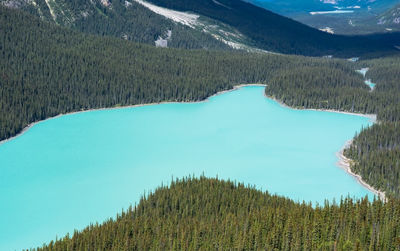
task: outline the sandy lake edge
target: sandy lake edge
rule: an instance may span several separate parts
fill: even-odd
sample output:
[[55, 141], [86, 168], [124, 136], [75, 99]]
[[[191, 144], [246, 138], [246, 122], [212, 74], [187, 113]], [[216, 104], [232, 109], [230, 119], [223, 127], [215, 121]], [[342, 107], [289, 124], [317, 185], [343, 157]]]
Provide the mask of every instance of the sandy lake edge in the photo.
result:
[[360, 184], [367, 189], [373, 193], [380, 199], [385, 202], [388, 201], [386, 197], [385, 192], [376, 189], [363, 180], [361, 176], [360, 175], [353, 172], [350, 167], [352, 160], [344, 156], [344, 150], [348, 148], [352, 143], [353, 140], [348, 140], [339, 152], [337, 152], [337, 156], [339, 160], [336, 164], [343, 169], [350, 175], [354, 177], [357, 181]]

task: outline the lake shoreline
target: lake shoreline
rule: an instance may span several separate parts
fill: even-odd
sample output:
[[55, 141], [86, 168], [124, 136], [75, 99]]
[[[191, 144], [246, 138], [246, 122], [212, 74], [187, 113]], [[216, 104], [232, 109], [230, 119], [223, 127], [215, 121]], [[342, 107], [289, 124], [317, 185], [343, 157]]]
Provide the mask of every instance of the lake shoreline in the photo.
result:
[[20, 136], [21, 136], [34, 126], [37, 124], [44, 122], [48, 120], [55, 119], [61, 116], [70, 115], [87, 112], [96, 111], [110, 110], [119, 109], [131, 108], [147, 106], [165, 104], [189, 103], [198, 103], [207, 102], [211, 98], [215, 96], [234, 91], [243, 87], [252, 86], [260, 86], [265, 87], [265, 84], [239, 84], [241, 85], [236, 85], [232, 88], [227, 90], [220, 91], [210, 96], [203, 100], [197, 101], [166, 101], [154, 103], [147, 103], [131, 105], [123, 106], [108, 107], [100, 108], [94, 108], [90, 109], [71, 112], [58, 114], [58, 115], [44, 119], [39, 121], [33, 122], [24, 127], [21, 132], [9, 138], [0, 141], [0, 146], [10, 141], [15, 139]]
[[[363, 180], [361, 176], [353, 172], [350, 167], [350, 164], [352, 160], [344, 156], [344, 150], [349, 147], [353, 141], [353, 139], [346, 141], [342, 149], [335, 153], [339, 161], [335, 164], [345, 171], [355, 179], [361, 185], [368, 190], [375, 194], [379, 198], [386, 203], [387, 199], [385, 193], [385, 192], [378, 190], [374, 188], [365, 181]], [[278, 103], [283, 107], [291, 109], [300, 110], [320, 111], [324, 112], [328, 112], [339, 113], [343, 114], [359, 116], [369, 118], [372, 123], [377, 123], [377, 118], [376, 114], [370, 114], [354, 113], [350, 112], [340, 111], [329, 109], [313, 109], [315, 108], [307, 109], [309, 108], [303, 109], [299, 108], [291, 107], [271, 96], [269, 96], [264, 93], [265, 96], [272, 99]]]
[[354, 160], [347, 158], [344, 154], [344, 150], [348, 148], [352, 144], [353, 140], [348, 140], [344, 145], [340, 151], [336, 154], [339, 160], [337, 163], [338, 166], [344, 170], [350, 175], [354, 177], [360, 185], [361, 185], [376, 195], [380, 199], [384, 202], [388, 201], [387, 200], [385, 193], [385, 192], [376, 189], [370, 185], [365, 181], [364, 181], [360, 175], [353, 172], [350, 167], [351, 163]]
[[[147, 106], [154, 105], [166, 104], [187, 103], [200, 103], [209, 101], [209, 99], [215, 96], [223, 94], [234, 91], [243, 87], [252, 86], [258, 86], [265, 87], [268, 85], [262, 84], [239, 84], [241, 85], [236, 85], [232, 88], [227, 90], [220, 91], [210, 96], [203, 100], [199, 101], [185, 101], [181, 102], [175, 101], [167, 101], [155, 103], [140, 104], [123, 106], [118, 107], [98, 108], [91, 109], [78, 111], [62, 114], [57, 115], [46, 119], [31, 123], [24, 128], [21, 132], [14, 136], [10, 138], [0, 141], [0, 146], [3, 144], [15, 139], [20, 136], [21, 136], [34, 126], [37, 124], [44, 122], [51, 119], [55, 119], [61, 116], [69, 115], [86, 112], [94, 111], [109, 110], [131, 108]], [[384, 201], [386, 201], [385, 193], [381, 191], [377, 190], [372, 187], [362, 179], [360, 175], [353, 173], [350, 168], [350, 159], [346, 158], [343, 154], [344, 149], [351, 144], [352, 140], [349, 140], [340, 151], [337, 152], [338, 161], [337, 164], [340, 168], [344, 169], [347, 173], [354, 177], [358, 182], [360, 184], [367, 189], [375, 194]], [[283, 107], [291, 109], [300, 110], [305, 110], [326, 112], [330, 112], [339, 113], [358, 116], [367, 117], [374, 123], [376, 122], [376, 114], [368, 114], [354, 113], [334, 110], [328, 109], [303, 109], [299, 108], [291, 107], [271, 96], [268, 96], [264, 90], [263, 96], [273, 100]]]
[[328, 112], [344, 114], [358, 116], [369, 118], [372, 123], [376, 123], [377, 121], [377, 115], [375, 114], [370, 114], [356, 113], [352, 112], [342, 111], [331, 109], [325, 109], [305, 108], [298, 108], [287, 105], [281, 101], [272, 96], [269, 96], [264, 93], [264, 96], [273, 100], [280, 104], [282, 107], [290, 109], [308, 111], [315, 111]]

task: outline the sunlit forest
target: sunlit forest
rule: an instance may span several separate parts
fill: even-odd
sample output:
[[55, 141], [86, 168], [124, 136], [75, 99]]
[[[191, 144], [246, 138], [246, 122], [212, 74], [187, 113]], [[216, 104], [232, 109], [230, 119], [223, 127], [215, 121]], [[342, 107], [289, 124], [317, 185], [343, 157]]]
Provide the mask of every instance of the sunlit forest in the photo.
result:
[[396, 200], [390, 200], [387, 204], [379, 200], [368, 201], [368, 199], [354, 200], [350, 198], [344, 198], [334, 203], [327, 203], [314, 207], [306, 203], [296, 203], [288, 199], [260, 191], [240, 183], [202, 177], [190, 178], [172, 181], [169, 187], [163, 186], [142, 197], [139, 203], [102, 224], [91, 225], [83, 230], [43, 246], [36, 250], [328, 250], [400, 250], [400, 203]]
[[[15, 136], [30, 124], [57, 115], [82, 110], [168, 101], [189, 102], [203, 100], [217, 92], [230, 89], [239, 84], [266, 83], [266, 95], [292, 107], [301, 108], [329, 109], [359, 113], [377, 114], [377, 123], [359, 133], [344, 154], [352, 160], [351, 169], [375, 188], [386, 192], [389, 202], [347, 199], [314, 207], [307, 203], [295, 202], [237, 183], [201, 177], [173, 181], [169, 187], [162, 186], [152, 193], [144, 195], [140, 203], [102, 224], [94, 224], [83, 230], [49, 243], [43, 250], [118, 250], [203, 249], [326, 250], [400, 250], [400, 204], [398, 200], [400, 195], [400, 56], [394, 52], [392, 56], [350, 62], [342, 59], [308, 57], [233, 50], [207, 36], [197, 35], [211, 46], [213, 50], [207, 50], [198, 44], [194, 32], [185, 40], [187, 30], [179, 26], [175, 28], [182, 38], [176, 48], [157, 48], [150, 44], [159, 31], [155, 30], [149, 38], [132, 30], [142, 41], [117, 38], [121, 35], [111, 33], [116, 25], [111, 23], [105, 34], [99, 36], [95, 20], [101, 20], [99, 15], [85, 32], [84, 26], [66, 27], [42, 20], [25, 12], [0, 6], [0, 137], [0, 141]], [[372, 92], [363, 82], [369, 78], [377, 85]], [[355, 70], [369, 67], [365, 78]], [[130, 17], [134, 20], [148, 20], [144, 17]]]

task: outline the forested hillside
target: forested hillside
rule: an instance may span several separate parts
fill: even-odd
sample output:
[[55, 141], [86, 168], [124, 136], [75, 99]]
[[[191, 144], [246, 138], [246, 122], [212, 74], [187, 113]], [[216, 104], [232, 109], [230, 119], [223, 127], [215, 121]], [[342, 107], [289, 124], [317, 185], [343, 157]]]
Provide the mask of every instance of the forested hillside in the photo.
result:
[[373, 20], [375, 24], [382, 27], [386, 27], [386, 29], [390, 29], [392, 30], [399, 31], [400, 29], [400, 3], [399, 3], [394, 6], [388, 10], [381, 14]]
[[[288, 71], [270, 79], [267, 94], [291, 106], [303, 108], [333, 109], [337, 110], [364, 113], [372, 113], [377, 114], [378, 121], [400, 121], [400, 56], [394, 56], [376, 60], [361, 61], [355, 65], [358, 69], [369, 66], [370, 68], [365, 78], [370, 79], [377, 84], [372, 93], [366, 84], [362, 90], [359, 90], [353, 79], [347, 79], [342, 83], [337, 81], [335, 77], [343, 73], [331, 68], [329, 77], [324, 75], [327, 72], [317, 68], [302, 68]], [[356, 86], [356, 90], [351, 89]]]
[[[169, 47], [192, 49], [196, 48], [215, 49], [229, 49], [228, 43], [233, 47], [253, 50], [256, 48], [280, 53], [313, 56], [333, 55], [339, 57], [373, 57], [391, 54], [396, 50], [393, 45], [398, 45], [400, 41], [397, 37], [382, 35], [374, 35], [374, 40], [366, 36], [339, 36], [326, 33], [302, 24], [240, 0], [223, 0], [219, 1], [207, 0], [149, 0], [154, 4], [175, 10], [187, 12], [201, 17], [186, 25], [172, 21], [154, 13], [134, 0], [127, 1], [123, 0], [76, 0], [72, 1], [60, 0], [45, 1], [41, 0], [32, 1], [18, 0], [0, 0], [3, 5], [19, 8], [32, 14], [39, 16], [44, 20], [91, 34], [113, 36], [139, 42], [153, 44], [159, 38], [166, 39]], [[179, 16], [188, 14], [174, 13]]]
[[[305, 108], [323, 108], [366, 113], [377, 113], [379, 123], [359, 134], [346, 154], [355, 161], [351, 168], [375, 187], [385, 191], [392, 197], [399, 197], [400, 165], [399, 147], [400, 93], [400, 55], [354, 63], [343, 60], [227, 51], [191, 50], [158, 48], [108, 36], [88, 35], [46, 22], [20, 11], [0, 6], [0, 55], [0, 140], [14, 136], [30, 123], [60, 114], [87, 109], [166, 101], [193, 101], [202, 100], [219, 91], [231, 88], [236, 84], [255, 83], [267, 83], [266, 94], [294, 107]], [[186, 249], [191, 248], [214, 249], [219, 247], [288, 250], [312, 249], [333, 250], [400, 250], [399, 225], [400, 202], [392, 198], [387, 202], [342, 200], [339, 205], [327, 205], [313, 209], [310, 205], [301, 204], [227, 182], [203, 178], [173, 182], [170, 189], [162, 188], [142, 200], [138, 206], [101, 225], [91, 226], [80, 233], [49, 245], [48, 250], [85, 249], [117, 250], [126, 248], [147, 249]], [[369, 66], [367, 77], [377, 84], [373, 92], [363, 83], [363, 77], [354, 70]]]
[[[219, 91], [231, 88], [236, 84], [267, 82], [268, 79], [272, 79], [293, 69], [312, 68], [320, 72], [326, 82], [333, 80], [342, 86], [347, 86], [354, 91], [359, 88], [360, 93], [367, 90], [360, 75], [354, 72], [350, 63], [336, 60], [274, 55], [269, 54], [236, 52], [220, 52], [200, 50], [194, 51], [157, 48], [109, 37], [90, 36], [47, 23], [42, 22], [37, 18], [25, 14], [21, 11], [0, 7], [0, 28], [4, 34], [0, 42], [0, 52], [3, 56], [0, 61], [0, 96], [0, 139], [8, 138], [15, 135], [30, 123], [63, 113], [85, 109], [167, 101], [191, 101], [202, 100]], [[311, 81], [308, 77], [303, 81]]]
[[[4, 35], [0, 41], [0, 52], [3, 56], [0, 61], [0, 140], [14, 136], [30, 123], [60, 114], [87, 109], [167, 101], [193, 101], [202, 100], [219, 91], [232, 88], [235, 84], [256, 83], [268, 84], [266, 94], [291, 106], [302, 108], [319, 108], [366, 113], [376, 113], [379, 120], [393, 127], [400, 118], [400, 101], [399, 82], [400, 56], [395, 56], [381, 59], [362, 61], [356, 64], [338, 60], [239, 52], [193, 51], [157, 48], [109, 37], [88, 36], [41, 21], [20, 11], [0, 7], [0, 27]], [[387, 153], [380, 152], [382, 148], [371, 148], [375, 137], [386, 138], [390, 136], [382, 130], [378, 130], [380, 136], [369, 133], [370, 140], [359, 141], [366, 145], [357, 147], [372, 150], [346, 152], [347, 156], [355, 160], [353, 170], [361, 175], [369, 183], [394, 195], [399, 197], [398, 189], [400, 168], [398, 151], [399, 141], [386, 147]], [[354, 70], [367, 66], [371, 67], [366, 77], [378, 84], [372, 93], [363, 82], [363, 77]], [[361, 134], [368, 135], [369, 129]]]
[[399, 197], [400, 191], [400, 122], [384, 122], [362, 131], [355, 139], [352, 145], [346, 152], [347, 155], [354, 160], [352, 169], [363, 177], [365, 181], [378, 189], [387, 191], [387, 194]]
[[[318, 69], [319, 67], [295, 69], [282, 74], [276, 75], [268, 81], [268, 86], [266, 90], [266, 94], [291, 106], [303, 108], [333, 109], [353, 112], [377, 114], [379, 123], [361, 132], [355, 139], [351, 147], [345, 152], [346, 156], [354, 160], [351, 167], [354, 172], [360, 174], [366, 182], [378, 189], [386, 191], [388, 195], [400, 197], [400, 138], [398, 134], [400, 130], [400, 55], [373, 60], [361, 61], [356, 64], [357, 68], [369, 67], [366, 78], [377, 84], [372, 93], [367, 86], [361, 90], [357, 87], [353, 89], [351, 79], [345, 80], [346, 85], [339, 84], [335, 78], [327, 79], [326, 72]], [[342, 74], [332, 69], [331, 76]]]
[[[392, 7], [399, 3], [399, 0], [346, 0], [324, 1], [296, 0], [276, 1], [256, 0], [245, 0], [256, 5], [272, 11], [281, 15], [289, 17], [295, 20], [308, 25], [317, 29], [329, 27], [336, 34], [347, 34], [351, 35], [358, 34], [367, 34], [399, 31], [399, 24], [391, 22], [396, 19], [396, 8]], [[315, 12], [326, 11], [334, 11], [337, 10], [347, 11], [347, 13], [315, 14]], [[314, 15], [309, 13], [314, 12]]]
[[346, 153], [350, 158], [354, 159], [353, 170], [361, 175], [370, 184], [377, 188], [388, 192], [388, 194], [400, 197], [400, 57], [390, 57], [362, 62], [359, 63], [370, 68], [365, 77], [372, 79], [377, 84], [373, 94], [374, 98], [380, 105], [377, 111], [381, 123], [377, 124], [370, 128], [361, 132], [355, 139], [351, 147]]
[[225, 23], [235, 28], [254, 42], [253, 46], [266, 50], [288, 54], [296, 54], [312, 56], [317, 56], [332, 55], [346, 58], [364, 56], [388, 55], [394, 52], [393, 41], [388, 41], [384, 36], [377, 41], [372, 40], [366, 36], [342, 36], [329, 34], [307, 26], [288, 18], [281, 16], [259, 7], [253, 5], [241, 0], [148, 0], [157, 5], [182, 11], [190, 11]]
[[377, 200], [371, 202], [366, 199], [359, 200], [343, 199], [336, 204], [327, 204], [314, 208], [309, 204], [300, 204], [284, 198], [231, 182], [201, 177], [200, 179], [190, 178], [175, 181], [168, 187], [162, 187], [142, 198], [139, 204], [118, 215], [115, 220], [109, 220], [100, 225], [92, 225], [36, 250], [400, 250], [400, 202], [391, 200], [387, 203]]
[[[43, 20], [86, 33], [104, 36], [112, 36], [132, 41], [154, 45], [156, 40], [160, 38], [165, 39], [168, 47], [191, 49], [214, 49], [223, 50], [230, 49], [230, 47], [206, 33], [172, 21], [155, 13], [134, 1], [116, 0], [112, 1], [92, 0], [64, 0], [50, 1], [0, 0], [0, 4], [20, 9], [37, 16]], [[170, 30], [171, 36], [167, 37]]]

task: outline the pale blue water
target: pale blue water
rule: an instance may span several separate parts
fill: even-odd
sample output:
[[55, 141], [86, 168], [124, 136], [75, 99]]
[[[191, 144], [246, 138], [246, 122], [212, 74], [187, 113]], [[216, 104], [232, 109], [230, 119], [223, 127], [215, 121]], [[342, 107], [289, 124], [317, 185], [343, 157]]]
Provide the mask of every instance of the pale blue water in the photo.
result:
[[369, 86], [371, 90], [373, 90], [376, 84], [371, 82], [371, 80], [369, 79], [365, 81], [365, 84]]
[[[374, 89], [376, 84], [371, 82], [371, 81], [372, 80], [368, 79], [364, 81], [365, 84], [369, 86], [372, 91]], [[362, 69], [355, 71], [363, 75], [364, 79], [366, 75], [366, 74], [369, 69], [370, 68], [362, 68]]]
[[0, 250], [9, 250], [33, 247], [77, 229], [81, 229], [92, 222], [105, 220], [138, 201], [141, 195], [163, 183], [169, 183], [172, 177], [183, 177], [191, 174], [227, 178], [255, 185], [259, 188], [298, 200], [323, 202], [324, 200], [349, 195], [359, 197], [371, 194], [335, 164], [337, 160], [335, 153], [364, 126], [368, 126], [371, 122], [365, 117], [326, 112], [295, 110], [283, 107], [274, 101], [263, 96], [264, 87], [247, 87], [210, 98], [208, 102], [185, 104], [176, 103], [110, 110], [103, 110], [66, 115], [37, 124], [21, 136], [0, 146]]

